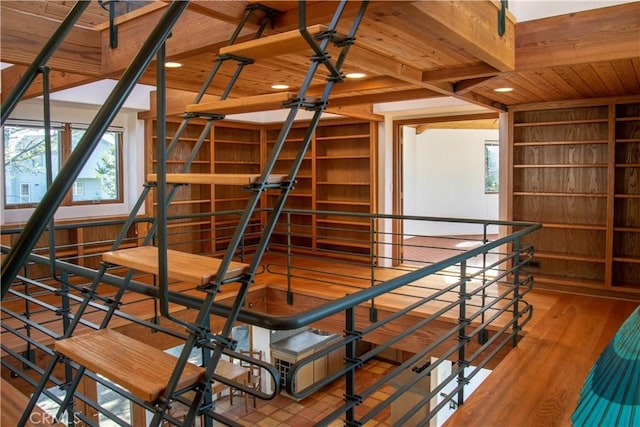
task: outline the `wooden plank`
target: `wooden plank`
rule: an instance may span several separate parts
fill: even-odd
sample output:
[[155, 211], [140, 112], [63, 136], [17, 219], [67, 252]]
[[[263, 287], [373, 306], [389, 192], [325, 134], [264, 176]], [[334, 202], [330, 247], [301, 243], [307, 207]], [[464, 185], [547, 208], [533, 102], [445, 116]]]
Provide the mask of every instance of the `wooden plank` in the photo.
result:
[[[133, 394], [149, 402], [153, 402], [165, 392], [166, 385], [174, 369], [177, 358], [151, 346], [109, 329], [103, 329], [94, 332], [56, 341], [55, 349], [93, 372], [100, 374], [130, 391]], [[198, 382], [206, 371], [202, 368], [188, 362], [177, 386], [178, 389], [186, 388]]]
[[[51, 93], [61, 90], [98, 81], [98, 77], [70, 73], [63, 71], [50, 70], [49, 75], [49, 89]], [[27, 69], [27, 66], [19, 65], [15, 65], [0, 71], [1, 75], [0, 79], [2, 87], [0, 94], [3, 103], [13, 89], [18, 83]], [[43, 94], [43, 88], [42, 75], [40, 72], [21, 98], [23, 100], [34, 98]]]
[[584, 64], [638, 57], [640, 43], [638, 35], [640, 31], [640, 2], [625, 4], [519, 23], [517, 27], [516, 50], [516, 67], [517, 71], [536, 70], [542, 66], [549, 67]]
[[250, 97], [222, 100], [206, 103], [186, 105], [185, 111], [195, 113], [235, 114], [240, 113], [255, 112], [280, 109], [283, 109], [283, 103], [289, 101], [295, 97], [295, 93], [285, 92], [278, 92], [269, 94]]
[[[192, 254], [168, 249], [167, 253], [168, 261], [168, 274], [170, 278], [203, 285], [209, 283], [214, 277], [220, 264], [221, 260], [201, 255]], [[150, 246], [143, 246], [135, 248], [107, 252], [103, 253], [103, 260], [110, 263], [124, 266], [152, 274], [158, 274], [158, 251], [156, 247]], [[246, 271], [249, 265], [232, 261], [223, 280], [225, 280], [240, 276]]]
[[[276, 34], [255, 39], [245, 42], [223, 47], [219, 50], [220, 55], [235, 55], [247, 58], [256, 59], [271, 58], [275, 56], [301, 52], [306, 50], [311, 52], [311, 48], [298, 29], [287, 32]], [[326, 26], [320, 24], [307, 27], [307, 31], [314, 36], [327, 30]]]
[[[166, 175], [167, 184], [216, 184], [239, 185], [249, 185], [257, 182], [260, 177], [260, 174], [217, 174], [195, 173], [171, 173]], [[268, 183], [281, 183], [286, 179], [286, 175], [269, 175]], [[157, 174], [147, 174], [147, 181], [152, 182], [157, 182]]]
[[[60, 23], [41, 17], [23, 13], [4, 7], [6, 2], [0, 2], [2, 8], [0, 26], [2, 30], [0, 34], [0, 59], [4, 62], [15, 64], [30, 65], [45, 44], [58, 27]], [[62, 44], [47, 63], [50, 68], [80, 74], [96, 76], [101, 76], [101, 47], [100, 32], [90, 29], [74, 27], [65, 38]]]
[[511, 71], [515, 69], [515, 24], [509, 15], [506, 20], [506, 30], [504, 36], [499, 36], [497, 30], [497, 7], [491, 2], [464, 2], [449, 0], [448, 1], [426, 2], [415, 2], [411, 3], [418, 14], [424, 14], [425, 25], [435, 31], [444, 39], [463, 49], [471, 55], [500, 71]]
[[[448, 426], [481, 427], [491, 425], [506, 425], [571, 426], [570, 417], [574, 410], [582, 384], [589, 370], [599, 354], [613, 336], [618, 328], [637, 306], [637, 302], [556, 293], [557, 300], [546, 313], [535, 312], [541, 317], [537, 323], [479, 387], [468, 397], [447, 422]], [[500, 402], [500, 405], [487, 405], [489, 401]]]
[[[16, 426], [22, 415], [24, 410], [29, 402], [28, 398], [8, 381], [2, 378], [0, 387], [1, 397], [0, 426]], [[51, 426], [53, 417], [45, 413], [41, 408], [36, 405], [25, 425], [26, 427], [43, 426]], [[63, 424], [54, 424], [58, 426]]]

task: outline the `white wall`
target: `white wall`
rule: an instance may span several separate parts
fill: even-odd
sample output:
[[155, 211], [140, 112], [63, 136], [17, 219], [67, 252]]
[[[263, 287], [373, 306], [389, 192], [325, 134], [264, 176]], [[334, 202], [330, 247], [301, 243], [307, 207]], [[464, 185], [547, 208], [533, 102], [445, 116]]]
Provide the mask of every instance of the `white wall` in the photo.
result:
[[[140, 194], [144, 177], [144, 122], [137, 119], [137, 110], [123, 109], [114, 120], [112, 125], [124, 128], [123, 164], [124, 180], [124, 188], [123, 203], [95, 205], [70, 206], [60, 207], [55, 215], [55, 219], [82, 218], [127, 215]], [[90, 124], [98, 110], [98, 106], [86, 104], [75, 104], [64, 102], [52, 101], [51, 106], [51, 121]], [[43, 105], [42, 100], [34, 99], [19, 103], [11, 115], [10, 119], [37, 120], [43, 121]], [[4, 209], [4, 185], [0, 189], [0, 206], [2, 214], [0, 220], [2, 224], [23, 223], [28, 220], [34, 209]]]
[[[404, 203], [404, 215], [482, 219], [498, 219], [498, 195], [484, 193], [484, 144], [486, 140], [498, 141], [499, 130], [447, 129], [429, 129], [417, 136], [414, 128], [403, 127]], [[478, 228], [452, 223], [405, 223], [405, 234], [426, 234], [433, 235], [478, 233]]]

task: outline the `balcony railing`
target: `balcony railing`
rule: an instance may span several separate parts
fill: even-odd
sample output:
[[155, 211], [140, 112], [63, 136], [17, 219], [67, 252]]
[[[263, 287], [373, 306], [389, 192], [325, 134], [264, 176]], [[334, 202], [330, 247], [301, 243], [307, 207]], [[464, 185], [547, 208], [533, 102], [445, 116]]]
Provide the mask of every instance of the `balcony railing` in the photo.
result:
[[[437, 373], [440, 380], [411, 405], [393, 423], [400, 425], [410, 422], [426, 426], [442, 407], [463, 404], [469, 385], [485, 368], [492, 368], [509, 347], [515, 346], [534, 310], [523, 298], [533, 285], [533, 278], [521, 269], [532, 258], [533, 248], [525, 243], [527, 235], [540, 228], [539, 224], [435, 218], [350, 214], [342, 212], [285, 210], [264, 259], [263, 272], [256, 276], [256, 284], [267, 284], [282, 291], [290, 308], [290, 315], [275, 316], [243, 308], [238, 321], [270, 330], [291, 330], [314, 326], [340, 332], [338, 340], [291, 365], [284, 385], [289, 396], [301, 399], [344, 377], [344, 401], [318, 424], [326, 424], [338, 418], [350, 425], [362, 425], [404, 399], [429, 377]], [[80, 242], [67, 241], [34, 251], [2, 303], [2, 365], [34, 387], [43, 370], [34, 357], [34, 350], [52, 356], [51, 344], [63, 334], [94, 275], [102, 252], [110, 249], [112, 239], [98, 238]], [[186, 335], [158, 321], [156, 309], [158, 292], [153, 276], [135, 275], [110, 327], [134, 323], [164, 335], [175, 344], [185, 340]], [[184, 247], [215, 255], [232, 226], [229, 212], [173, 217], [171, 223], [185, 222], [170, 229], [171, 246], [184, 251]], [[97, 296], [81, 323], [83, 328], [97, 328], [122, 280], [122, 271], [115, 268], [106, 274]], [[305, 367], [335, 351], [344, 352], [342, 368], [300, 389], [293, 379]], [[385, 357], [392, 350], [402, 349], [404, 355], [392, 369], [371, 384], [358, 381], [362, 366], [374, 359]], [[126, 415], [117, 414], [92, 398], [78, 393], [77, 399], [90, 410], [77, 415], [91, 426], [97, 423], [88, 412], [93, 411], [119, 424], [133, 423]], [[169, 294], [175, 312], [198, 307], [201, 300], [188, 286], [176, 285]], [[142, 408], [149, 405], [98, 375], [87, 373], [95, 382]], [[263, 371], [271, 377], [272, 389], [258, 393], [258, 398], [269, 399], [279, 392], [280, 375], [275, 367], [263, 361]], [[246, 235], [237, 257], [250, 257], [255, 239], [261, 232], [259, 217], [254, 230]], [[314, 306], [299, 311], [294, 302], [306, 295], [319, 295]], [[101, 222], [59, 226], [56, 231], [97, 227], [114, 224]], [[216, 302], [211, 309], [212, 318], [226, 316], [230, 307]], [[123, 242], [136, 246], [142, 237], [133, 230]], [[376, 391], [392, 390], [389, 398], [381, 402], [374, 398]], [[61, 387], [69, 380], [66, 372], [53, 379], [53, 384]], [[224, 350], [230, 360], [243, 358], [238, 352]], [[62, 400], [49, 390], [45, 393], [54, 403]], [[426, 415], [421, 411], [419, 423], [413, 417], [426, 406], [430, 408]], [[323, 299], [321, 294], [329, 288], [335, 293]], [[167, 414], [167, 420], [180, 426], [180, 421]], [[59, 257], [54, 263], [47, 253], [56, 253]], [[3, 236], [21, 231], [4, 229]], [[224, 214], [225, 221], [216, 221], [216, 216]]]

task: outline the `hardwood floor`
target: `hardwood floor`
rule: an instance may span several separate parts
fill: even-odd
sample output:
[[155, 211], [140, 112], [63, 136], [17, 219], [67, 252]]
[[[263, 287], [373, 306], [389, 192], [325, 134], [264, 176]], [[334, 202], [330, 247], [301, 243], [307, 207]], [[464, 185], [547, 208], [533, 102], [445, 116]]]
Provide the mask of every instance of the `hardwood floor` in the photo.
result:
[[540, 427], [571, 426], [570, 418], [577, 404], [579, 392], [590, 368], [623, 322], [638, 305], [637, 301], [627, 301], [585, 296], [536, 291], [534, 294], [550, 294], [556, 301], [546, 310], [537, 310], [534, 315], [539, 317], [536, 324], [474, 393], [466, 401], [444, 426], [448, 427], [533, 426]]

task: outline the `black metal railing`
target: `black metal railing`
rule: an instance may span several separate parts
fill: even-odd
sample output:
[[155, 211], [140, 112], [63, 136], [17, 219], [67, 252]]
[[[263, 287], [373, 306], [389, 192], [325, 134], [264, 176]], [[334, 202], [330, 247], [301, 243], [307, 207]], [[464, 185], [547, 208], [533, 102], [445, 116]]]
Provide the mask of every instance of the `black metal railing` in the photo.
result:
[[[436, 371], [443, 380], [428, 390], [414, 406], [405, 411], [397, 423], [414, 422], [410, 417], [433, 400], [430, 412], [417, 424], [425, 424], [445, 406], [464, 403], [467, 384], [485, 368], [495, 365], [496, 356], [515, 344], [532, 313], [532, 308], [523, 298], [533, 284], [533, 278], [519, 270], [531, 259], [533, 248], [522, 243], [523, 237], [539, 228], [537, 224], [381, 215], [354, 215], [351, 220], [343, 220], [350, 214], [321, 211], [285, 211], [265, 259], [263, 274], [291, 294], [289, 298], [301, 298], [309, 287], [319, 289], [329, 284], [343, 288], [345, 296], [321, 301], [311, 309], [287, 316], [271, 316], [244, 308], [237, 319], [241, 322], [273, 330], [291, 330], [319, 324], [331, 317], [339, 316], [342, 333], [327, 346], [292, 364], [284, 383], [287, 393], [297, 398], [304, 398], [339, 378], [345, 378], [345, 401], [319, 424], [341, 419], [364, 423], [392, 406]], [[32, 374], [42, 374], [33, 357], [33, 350], [52, 355], [51, 344], [64, 333], [64, 325], [70, 321], [96, 271], [87, 260], [101, 253], [70, 256], [77, 249], [67, 242], [59, 250], [67, 256], [56, 261], [57, 277], [43, 276], [39, 266], [50, 266], [46, 250], [30, 254], [26, 265], [9, 290], [2, 306], [2, 337], [3, 365], [33, 386]], [[156, 318], [158, 290], [150, 276], [138, 275], [131, 282], [127, 296], [115, 312], [114, 322], [135, 323], [179, 341], [186, 339], [185, 334], [163, 326]], [[100, 325], [99, 316], [109, 310], [110, 297], [123, 282], [116, 268], [104, 276], [99, 294], [85, 314], [80, 327], [94, 329]], [[336, 351], [344, 355], [344, 363], [340, 369], [302, 389], [295, 387], [296, 374], [307, 365]], [[385, 354], [390, 349], [405, 349], [408, 356], [373, 384], [362, 384], [358, 379], [363, 365]], [[184, 288], [169, 292], [170, 303], [189, 308], [200, 308], [201, 299], [186, 292]], [[129, 402], [143, 407], [147, 404], [109, 381], [89, 373], [91, 378]], [[120, 424], [129, 422], [80, 393], [77, 398], [96, 411]], [[406, 235], [393, 234], [377, 226], [387, 220], [400, 221], [412, 232]], [[194, 233], [177, 227], [172, 238], [175, 245], [185, 245]], [[311, 227], [306, 215], [312, 218], [339, 216], [343, 221], [325, 221], [322, 230]], [[317, 243], [327, 231], [343, 237], [326, 248]], [[280, 382], [279, 373], [273, 365], [263, 362], [262, 366], [275, 384]], [[213, 316], [226, 316], [230, 307], [215, 302], [210, 310]], [[219, 236], [230, 223], [224, 222], [220, 229], [204, 227], [204, 235]], [[383, 387], [394, 392], [381, 403], [372, 398]], [[215, 225], [215, 213], [170, 217], [173, 222], [213, 215]], [[247, 244], [238, 255], [251, 257], [253, 237], [247, 236]], [[108, 247], [111, 241], [82, 242], [83, 247]], [[146, 303], [154, 316], [141, 318], [136, 314]], [[257, 398], [270, 399], [280, 388], [276, 384], [271, 392], [259, 392]], [[465, 233], [461, 236], [446, 231], [451, 224], [463, 227]], [[99, 222], [82, 224], [67, 224], [56, 229], [97, 226]], [[410, 258], [393, 254], [407, 245], [411, 245]], [[363, 352], [355, 351], [362, 341], [375, 344]], [[214, 241], [202, 238], [201, 247], [215, 249]], [[353, 232], [353, 223], [367, 224], [364, 231]], [[227, 357], [239, 359], [241, 355], [227, 349]], [[80, 414], [82, 420], [93, 426], [91, 417]], [[40, 271], [40, 277], [29, 279], [30, 271]], [[433, 235], [430, 230], [445, 230], [445, 235]], [[19, 229], [4, 229], [3, 234], [18, 233]], [[60, 400], [48, 391], [47, 396], [55, 402]], [[132, 236], [131, 243], [137, 242], [143, 236]], [[54, 384], [64, 384], [63, 379], [53, 379]], [[167, 420], [180, 424], [168, 414]], [[299, 223], [287, 222], [295, 217]], [[255, 282], [263, 280], [260, 273]]]

